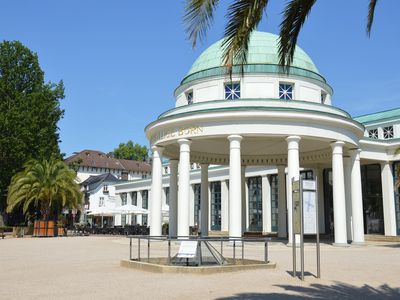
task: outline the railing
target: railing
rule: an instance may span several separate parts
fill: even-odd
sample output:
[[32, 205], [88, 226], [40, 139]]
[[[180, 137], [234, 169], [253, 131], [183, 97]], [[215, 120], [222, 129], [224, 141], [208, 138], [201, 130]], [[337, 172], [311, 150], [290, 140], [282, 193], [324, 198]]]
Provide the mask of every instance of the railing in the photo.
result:
[[[268, 255], [268, 244], [271, 240], [271, 238], [245, 237], [239, 237], [241, 238], [223, 236], [219, 237], [184, 236], [174, 237], [164, 236], [130, 235], [126, 237], [129, 238], [129, 260], [143, 261], [142, 251], [143, 247], [147, 248], [146, 260], [150, 262], [151, 254], [151, 241], [158, 242], [167, 242], [166, 256], [168, 265], [171, 265], [172, 260], [171, 253], [171, 242], [194, 241], [198, 241], [199, 245], [203, 242], [212, 242], [220, 247], [220, 255], [223, 256], [225, 252], [229, 257], [229, 253], [226, 251], [226, 247], [232, 248], [232, 261], [235, 265], [238, 258], [237, 253], [237, 248], [241, 249], [239, 254], [242, 261], [245, 259], [245, 243], [262, 243], [264, 249], [263, 254], [263, 258], [258, 260], [267, 263], [269, 262]], [[136, 243], [136, 255], [133, 254], [133, 249]], [[132, 241], [134, 240], [138, 241], [135, 243]], [[225, 245], [225, 251], [223, 250]]]

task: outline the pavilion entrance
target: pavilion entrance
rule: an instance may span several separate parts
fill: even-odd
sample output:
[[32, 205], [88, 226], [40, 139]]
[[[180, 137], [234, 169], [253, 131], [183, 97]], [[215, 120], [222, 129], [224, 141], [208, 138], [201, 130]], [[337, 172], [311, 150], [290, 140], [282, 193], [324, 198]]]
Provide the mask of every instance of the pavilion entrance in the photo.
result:
[[384, 234], [384, 225], [383, 204], [382, 189], [381, 172], [381, 168], [380, 164], [372, 164], [368, 165], [361, 165], [362, 188], [363, 200], [364, 224], [364, 234]]

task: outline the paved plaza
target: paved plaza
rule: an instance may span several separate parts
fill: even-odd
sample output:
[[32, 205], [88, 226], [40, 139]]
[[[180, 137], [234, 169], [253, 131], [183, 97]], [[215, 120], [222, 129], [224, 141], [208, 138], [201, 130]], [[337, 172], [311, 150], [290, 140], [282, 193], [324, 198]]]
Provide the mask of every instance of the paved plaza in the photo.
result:
[[[279, 242], [270, 244], [269, 259], [278, 264], [275, 270], [259, 270], [207, 275], [183, 274], [163, 274], [146, 272], [120, 267], [120, 260], [128, 258], [129, 252], [129, 240], [123, 237], [89, 236], [91, 237], [37, 238], [24, 238], [20, 239], [10, 238], [0, 241], [0, 299], [266, 299], [299, 299], [303, 298], [320, 299], [334, 298], [339, 299], [382, 299], [387, 298], [400, 299], [400, 243], [368, 242], [366, 246], [358, 247], [338, 248], [324, 243], [321, 248], [322, 279], [317, 279], [312, 275], [316, 273], [314, 245], [306, 244], [306, 282], [291, 277], [291, 248]], [[246, 245], [245, 252], [250, 257], [262, 257], [262, 248], [252, 245]], [[153, 243], [151, 247], [151, 255], [157, 256], [165, 252], [165, 247], [160, 243]], [[225, 249], [227, 256], [230, 249]]]

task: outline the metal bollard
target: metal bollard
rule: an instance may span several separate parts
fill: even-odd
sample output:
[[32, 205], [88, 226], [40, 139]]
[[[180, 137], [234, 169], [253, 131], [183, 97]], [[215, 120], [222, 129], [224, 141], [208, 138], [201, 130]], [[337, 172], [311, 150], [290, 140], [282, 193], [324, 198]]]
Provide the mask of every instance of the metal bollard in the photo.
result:
[[236, 246], [236, 242], [235, 244], [236, 241], [234, 239], [233, 244], [233, 256], [234, 264], [236, 264], [236, 248], [235, 250]]
[[132, 238], [130, 238], [130, 242], [129, 253], [129, 259], [132, 260]]
[[170, 266], [171, 262], [171, 242], [169, 238], [168, 240], [168, 263]]
[[138, 243], [138, 261], [140, 261], [140, 242], [141, 240], [139, 236]]
[[148, 245], [147, 249], [148, 247], [147, 252], [147, 258], [149, 263], [150, 255], [150, 240], [148, 237], [148, 243], [147, 247]]
[[244, 256], [244, 241], [242, 241], [242, 262], [243, 264]]
[[223, 256], [223, 238], [221, 238], [221, 256]]
[[269, 242], [265, 241], [264, 246], [264, 259], [265, 263], [268, 263], [268, 243]]

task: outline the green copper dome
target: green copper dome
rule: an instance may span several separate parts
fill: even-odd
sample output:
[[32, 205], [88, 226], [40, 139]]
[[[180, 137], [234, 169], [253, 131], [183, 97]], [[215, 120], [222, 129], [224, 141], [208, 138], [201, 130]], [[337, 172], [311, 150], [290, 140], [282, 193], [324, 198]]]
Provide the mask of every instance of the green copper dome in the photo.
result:
[[[254, 31], [251, 35], [247, 60], [247, 64], [252, 65], [279, 65], [278, 51], [279, 36], [271, 33]], [[221, 46], [223, 41], [222, 39], [213, 44], [204, 51], [193, 64], [186, 77], [202, 71], [214, 68], [218, 68], [222, 66], [222, 60], [223, 52]], [[319, 75], [319, 72], [312, 60], [300, 47], [296, 47], [292, 67], [310, 71]]]

